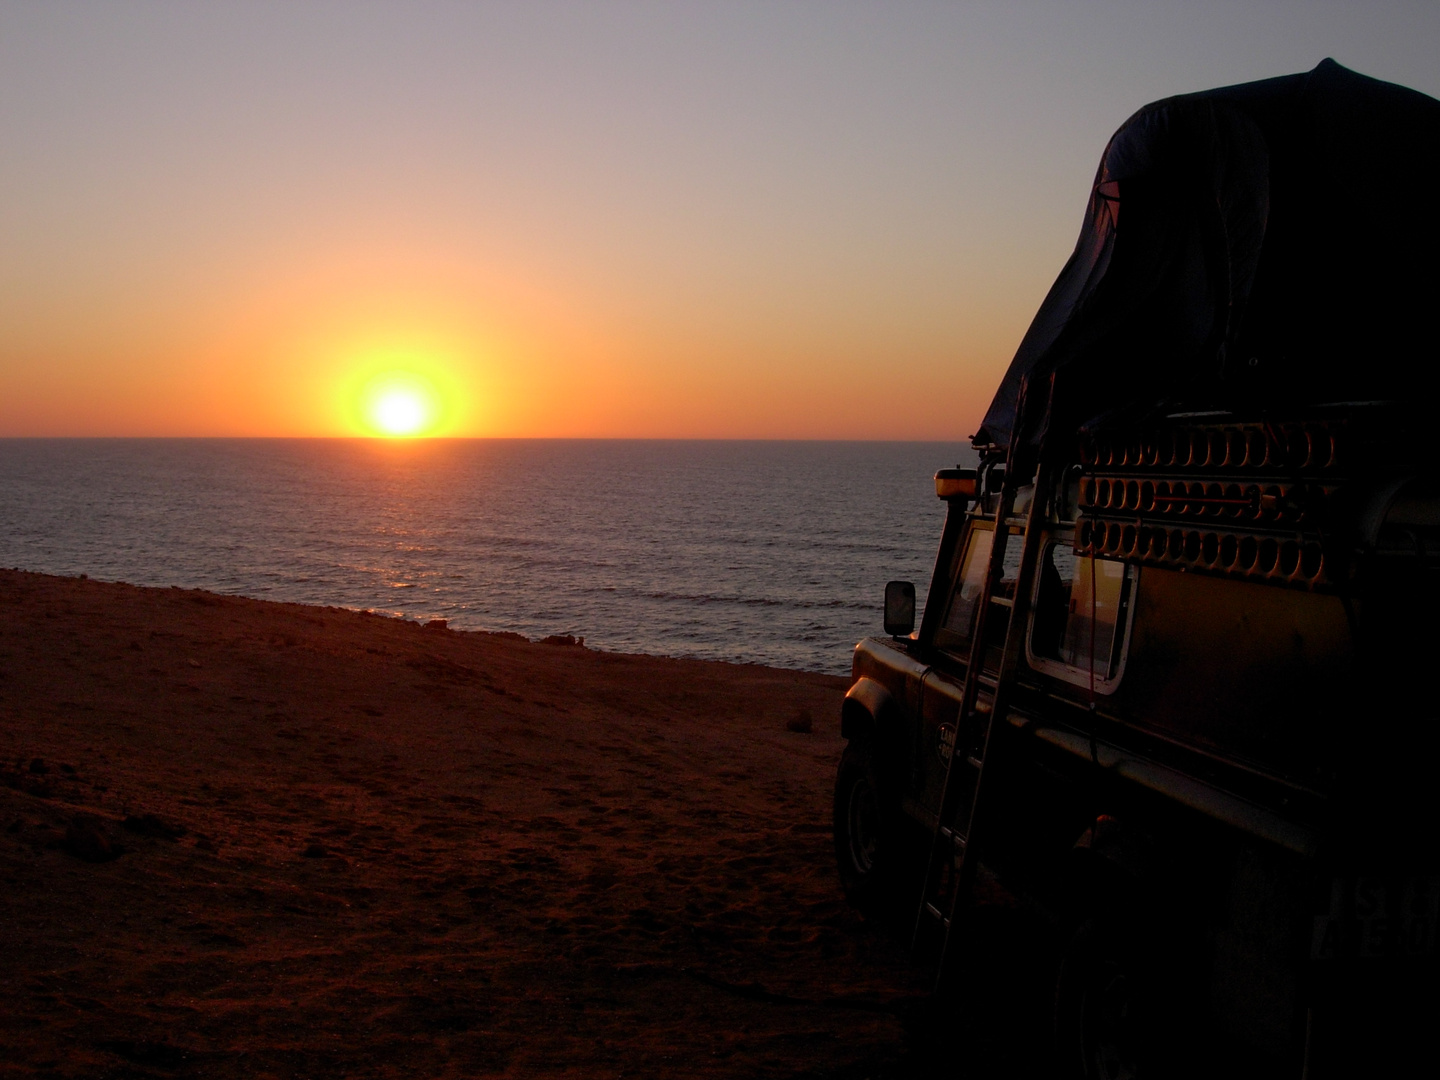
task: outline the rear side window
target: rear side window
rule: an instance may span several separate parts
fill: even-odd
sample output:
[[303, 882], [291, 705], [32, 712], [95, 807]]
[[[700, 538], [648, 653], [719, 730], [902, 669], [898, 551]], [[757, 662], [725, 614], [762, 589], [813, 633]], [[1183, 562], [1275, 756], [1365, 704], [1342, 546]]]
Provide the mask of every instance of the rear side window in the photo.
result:
[[1116, 560], [1078, 556], [1068, 544], [1052, 543], [1046, 547], [1040, 567], [1028, 649], [1032, 666], [1080, 685], [1088, 685], [1093, 675], [1096, 691], [1109, 692], [1118, 680], [1122, 663], [1134, 573], [1131, 567]]

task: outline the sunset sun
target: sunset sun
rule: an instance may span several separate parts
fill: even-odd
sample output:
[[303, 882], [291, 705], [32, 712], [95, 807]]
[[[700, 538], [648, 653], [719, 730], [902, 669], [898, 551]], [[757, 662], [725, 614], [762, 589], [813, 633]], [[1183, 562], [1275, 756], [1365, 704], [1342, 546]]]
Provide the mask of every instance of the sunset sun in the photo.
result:
[[427, 412], [425, 404], [417, 394], [407, 389], [390, 390], [375, 403], [374, 418], [377, 427], [388, 435], [414, 435], [424, 426]]
[[416, 437], [431, 434], [437, 425], [441, 412], [439, 396], [434, 386], [421, 376], [406, 372], [391, 372], [375, 377], [364, 387], [360, 410], [365, 426], [376, 436], [394, 438]]

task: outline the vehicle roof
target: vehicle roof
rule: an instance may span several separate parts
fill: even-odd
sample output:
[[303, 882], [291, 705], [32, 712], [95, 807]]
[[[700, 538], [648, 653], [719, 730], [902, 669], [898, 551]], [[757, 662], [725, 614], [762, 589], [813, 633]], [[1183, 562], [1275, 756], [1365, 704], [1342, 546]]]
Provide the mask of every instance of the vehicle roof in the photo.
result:
[[1440, 266], [1440, 102], [1415, 91], [1357, 74], [1328, 59], [1304, 73], [1164, 99], [1140, 109], [1109, 140], [1095, 178], [1078, 243], [1027, 331], [975, 437], [977, 448], [1009, 446], [1023, 379], [1056, 378], [1055, 410], [1046, 422], [1044, 394], [1032, 393], [1024, 409], [1017, 445], [1038, 446], [1044, 427], [1065, 438], [1084, 426], [1186, 407], [1256, 410], [1349, 401], [1429, 401], [1440, 386], [1435, 325]]

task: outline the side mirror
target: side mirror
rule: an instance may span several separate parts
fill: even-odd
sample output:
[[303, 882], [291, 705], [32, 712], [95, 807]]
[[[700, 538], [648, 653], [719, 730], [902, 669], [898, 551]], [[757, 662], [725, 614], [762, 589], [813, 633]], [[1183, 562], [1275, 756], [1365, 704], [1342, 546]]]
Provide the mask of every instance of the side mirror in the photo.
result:
[[916, 593], [914, 584], [907, 581], [889, 581], [885, 587], [884, 616], [884, 633], [894, 636], [904, 636], [913, 632], [915, 619]]

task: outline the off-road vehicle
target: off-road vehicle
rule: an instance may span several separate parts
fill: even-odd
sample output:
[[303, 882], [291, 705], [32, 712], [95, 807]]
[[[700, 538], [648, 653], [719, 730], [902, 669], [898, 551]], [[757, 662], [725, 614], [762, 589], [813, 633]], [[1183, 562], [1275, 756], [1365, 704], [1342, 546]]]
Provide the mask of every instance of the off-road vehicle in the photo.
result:
[[1111, 138], [1095, 180], [1079, 244], [1033, 322], [973, 441], [979, 467], [940, 470], [934, 483], [949, 510], [918, 630], [913, 585], [886, 586], [885, 634], [858, 644], [841, 723], [848, 742], [835, 787], [835, 846], [847, 895], [867, 911], [906, 910], [919, 954], [960, 980], [982, 873], [1055, 932], [1054, 1028], [1059, 1067], [1074, 1075], [1115, 1079], [1195, 1069], [1288, 1077], [1421, 1075], [1440, 1070], [1436, 929], [1440, 919], [1440, 710], [1435, 675], [1440, 637], [1440, 427], [1435, 420], [1440, 357], [1440, 102], [1325, 62], [1309, 73], [1165, 100], [1142, 109]]

